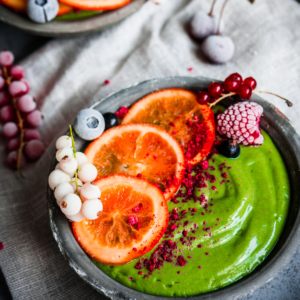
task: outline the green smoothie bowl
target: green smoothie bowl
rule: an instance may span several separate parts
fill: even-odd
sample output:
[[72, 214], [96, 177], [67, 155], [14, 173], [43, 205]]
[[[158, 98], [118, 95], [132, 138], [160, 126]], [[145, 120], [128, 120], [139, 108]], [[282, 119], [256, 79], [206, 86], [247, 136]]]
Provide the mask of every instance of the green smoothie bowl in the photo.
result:
[[[51, 228], [60, 250], [69, 264], [80, 277], [98, 291], [111, 299], [121, 299], [156, 300], [169, 298], [178, 299], [239, 299], [252, 293], [273, 278], [285, 266], [295, 253], [300, 243], [299, 212], [300, 188], [297, 183], [300, 179], [300, 139], [287, 118], [275, 107], [254, 94], [250, 99], [264, 108], [260, 124], [264, 144], [258, 147], [240, 146], [240, 156], [234, 159], [226, 157], [212, 150], [207, 158], [207, 166], [197, 173], [197, 169], [185, 171], [183, 180], [185, 187], [178, 190], [176, 195], [167, 203], [170, 214], [169, 225], [162, 238], [149, 252], [124, 264], [118, 265], [103, 264], [89, 257], [77, 242], [69, 222], [57, 205], [52, 190], [48, 188], [48, 206]], [[138, 100], [153, 92], [165, 89], [182, 89], [194, 92], [207, 89], [212, 79], [200, 77], [170, 77], [172, 78], [155, 79], [139, 83], [110, 95], [95, 104], [91, 107], [103, 113], [115, 112], [121, 107], [129, 107]], [[233, 104], [233, 99], [224, 99], [222, 105], [212, 108], [215, 114], [220, 113]], [[82, 151], [89, 145], [79, 137], [75, 137], [77, 151]], [[157, 259], [162, 262], [154, 271], [151, 266], [151, 262], [157, 265]], [[51, 170], [55, 169], [56, 162], [54, 157]]]

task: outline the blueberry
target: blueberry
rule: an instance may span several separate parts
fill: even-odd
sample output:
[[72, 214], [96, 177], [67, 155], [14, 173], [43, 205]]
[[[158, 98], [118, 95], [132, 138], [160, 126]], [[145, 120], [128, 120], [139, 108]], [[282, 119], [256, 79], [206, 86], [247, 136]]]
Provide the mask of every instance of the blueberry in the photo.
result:
[[98, 137], [103, 133], [105, 125], [105, 122], [103, 117], [101, 113], [96, 110], [92, 109], [84, 109], [79, 112], [74, 121], [73, 126], [74, 124], [74, 129], [78, 136], [85, 140], [93, 140]]
[[50, 21], [55, 18], [59, 9], [59, 5], [57, 0], [29, 0], [27, 4], [27, 11], [29, 18], [35, 22], [40, 23], [45, 23]]
[[[193, 17], [190, 23], [190, 30], [192, 35], [197, 39], [203, 39], [211, 35], [213, 35], [217, 33], [218, 26], [219, 20], [219, 15], [210, 16], [210, 15], [205, 12], [201, 10], [200, 9]], [[224, 24], [222, 20], [220, 26], [220, 31], [222, 31], [224, 26]]]
[[105, 122], [105, 130], [109, 129], [118, 125], [118, 120], [115, 114], [114, 113], [108, 112], [103, 115]]
[[218, 149], [219, 153], [228, 158], [238, 158], [240, 155], [240, 147], [238, 143], [234, 140], [231, 140], [227, 139], [218, 146]]
[[208, 37], [202, 42], [201, 48], [203, 53], [208, 59], [214, 63], [218, 63], [220, 64], [228, 62], [233, 56], [234, 54], [235, 47], [233, 42], [231, 38], [226, 36], [213, 35]]

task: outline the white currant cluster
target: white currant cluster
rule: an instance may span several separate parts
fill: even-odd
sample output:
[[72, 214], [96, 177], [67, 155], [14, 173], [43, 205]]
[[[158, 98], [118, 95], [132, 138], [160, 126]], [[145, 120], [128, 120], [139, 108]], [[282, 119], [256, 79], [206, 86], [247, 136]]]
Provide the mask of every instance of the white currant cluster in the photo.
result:
[[85, 154], [81, 152], [76, 152], [71, 127], [70, 128], [71, 136], [61, 136], [56, 142], [56, 146], [57, 150], [56, 154], [56, 158], [59, 163], [57, 164], [55, 169], [49, 176], [49, 185], [52, 190], [54, 190], [54, 195], [61, 210], [66, 216], [70, 220], [74, 222], [80, 222], [85, 219], [93, 220], [98, 218], [101, 214], [103, 207], [102, 203], [99, 199], [101, 195], [100, 188], [92, 183], [97, 178], [97, 170], [95, 166], [87, 162], [87, 158]]

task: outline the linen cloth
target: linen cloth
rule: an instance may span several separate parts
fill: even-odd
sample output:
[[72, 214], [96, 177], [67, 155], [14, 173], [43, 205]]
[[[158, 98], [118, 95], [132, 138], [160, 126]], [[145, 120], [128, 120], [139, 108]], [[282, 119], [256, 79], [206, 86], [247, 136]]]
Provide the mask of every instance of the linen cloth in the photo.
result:
[[[46, 204], [46, 189], [49, 169], [55, 150], [55, 140], [65, 132], [79, 110], [91, 105], [105, 96], [137, 82], [152, 78], [181, 75], [199, 75], [223, 80], [227, 75], [238, 71], [243, 77], [252, 76], [257, 79], [259, 89], [266, 90], [282, 95], [294, 102], [293, 108], [288, 108], [283, 101], [272, 97], [263, 97], [270, 100], [289, 118], [296, 129], [300, 132], [300, 104], [298, 100], [300, 91], [300, 4], [293, 0], [272, 0], [258, 1], [252, 5], [247, 1], [229, 1], [224, 14], [225, 29], [222, 34], [228, 35], [233, 39], [236, 49], [233, 59], [225, 65], [215, 65], [206, 61], [200, 51], [199, 43], [195, 42], [187, 33], [187, 24], [193, 14], [200, 8], [208, 12], [212, 1], [169, 0], [159, 7], [148, 1], [139, 11], [120, 23], [99, 33], [84, 37], [54, 40], [22, 62], [32, 88], [30, 93], [38, 99], [38, 105], [45, 117], [45, 121], [40, 131], [47, 150], [43, 157], [36, 163], [30, 165], [23, 170], [27, 180], [20, 179], [17, 173], [8, 168], [4, 163], [6, 154], [4, 137], [0, 139], [0, 239], [4, 244], [4, 249], [0, 253], [0, 263], [14, 299], [106, 299], [81, 280], [68, 265], [59, 251], [50, 229]], [[217, 1], [216, 12], [220, 11], [221, 2]], [[106, 79], [110, 80], [111, 84], [103, 85]]]

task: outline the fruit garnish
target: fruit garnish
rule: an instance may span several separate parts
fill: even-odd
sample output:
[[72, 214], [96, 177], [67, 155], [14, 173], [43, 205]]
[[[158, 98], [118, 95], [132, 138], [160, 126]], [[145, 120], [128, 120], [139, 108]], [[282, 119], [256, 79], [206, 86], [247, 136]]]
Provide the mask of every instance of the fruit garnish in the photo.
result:
[[133, 0], [60, 0], [60, 2], [70, 6], [84, 10], [91, 10], [89, 11], [98, 10], [110, 10], [119, 8], [124, 6]]
[[235, 140], [239, 143], [245, 145], [261, 145], [264, 140], [263, 136], [261, 133], [259, 125], [261, 116], [263, 112], [263, 108], [258, 103], [252, 102], [245, 101], [245, 102], [236, 103], [228, 108], [225, 112], [218, 115], [217, 118], [217, 125], [216, 130], [222, 135]]
[[174, 137], [160, 127], [147, 124], [128, 124], [115, 127], [108, 130], [90, 144], [85, 152], [89, 162], [96, 166], [98, 173], [97, 179], [112, 174], [125, 174], [129, 175], [142, 177], [160, 188], [164, 193], [166, 200], [169, 200], [179, 187], [181, 182], [184, 170], [184, 157], [182, 149]]
[[240, 147], [236, 140], [231, 140], [227, 139], [221, 143], [217, 148], [219, 153], [228, 158], [238, 158], [240, 155]]
[[59, 4], [57, 0], [46, 0], [48, 1], [40, 0], [28, 0], [27, 5], [27, 13], [29, 18], [33, 21], [37, 23], [44, 23], [49, 22], [55, 18], [59, 10]]
[[180, 144], [184, 149], [188, 164], [195, 164], [204, 159], [211, 149], [215, 136], [215, 128], [214, 115], [211, 109], [206, 105], [199, 104], [197, 101], [197, 95], [191, 91], [173, 88], [157, 91], [146, 96], [134, 104], [129, 110], [121, 124], [134, 123], [147, 123], [157, 125], [164, 128], [179, 141]]
[[118, 125], [118, 121], [117, 117], [114, 113], [108, 112], [104, 114], [103, 115], [105, 122], [105, 130], [109, 129]]
[[[167, 227], [169, 215], [168, 207], [163, 194], [158, 188], [151, 184], [146, 180], [126, 175], [111, 175], [100, 179], [95, 182], [102, 193], [101, 198], [103, 205], [103, 209], [102, 213], [97, 219], [92, 221], [84, 220], [78, 223], [73, 223], [73, 231], [76, 239], [85, 252], [94, 259], [103, 263], [113, 265], [124, 264], [137, 257], [141, 256], [149, 251], [156, 245], [163, 235]], [[136, 211], [135, 208], [141, 205], [141, 209]]]

